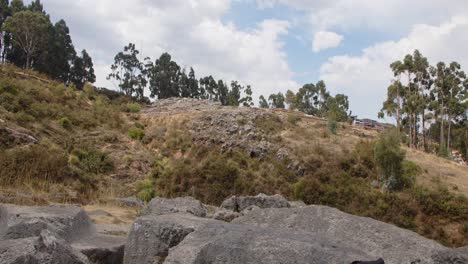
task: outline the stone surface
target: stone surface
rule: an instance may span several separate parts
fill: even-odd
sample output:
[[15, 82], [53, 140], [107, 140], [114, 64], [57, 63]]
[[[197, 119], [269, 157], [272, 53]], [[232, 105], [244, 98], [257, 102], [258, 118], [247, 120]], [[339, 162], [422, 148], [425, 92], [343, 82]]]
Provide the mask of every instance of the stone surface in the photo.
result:
[[49, 263], [54, 264], [64, 263], [71, 264], [82, 264], [89, 263], [88, 259], [83, 255], [72, 248], [62, 239], [61, 239], [55, 234], [47, 230], [43, 230], [38, 237], [34, 237], [10, 240], [6, 240], [0, 241], [0, 264], [45, 264]]
[[120, 198], [116, 198], [115, 200], [118, 204], [129, 207], [142, 207], [144, 206], [144, 202], [136, 197], [132, 196], [133, 197]]
[[189, 213], [201, 217], [205, 217], [207, 214], [207, 208], [199, 201], [191, 197], [184, 197], [172, 199], [160, 198], [159, 197], [151, 200], [147, 206], [142, 210], [141, 215], [147, 215], [151, 214], [160, 215], [175, 213]]
[[434, 263], [439, 264], [464, 264], [468, 263], [468, 246], [456, 249], [447, 249], [437, 253], [432, 256]]
[[87, 235], [93, 232], [92, 222], [84, 210], [77, 206], [66, 206], [62, 205], [44, 206], [33, 207], [8, 205], [0, 205], [8, 214], [7, 226], [2, 233], [2, 239], [16, 239], [37, 236], [44, 230], [48, 230], [54, 232], [60, 237], [68, 241], [74, 240]]
[[274, 209], [254, 210], [234, 220], [234, 223], [251, 225], [265, 228], [288, 229], [297, 232], [307, 232], [314, 235], [325, 236], [332, 240], [339, 241], [350, 246], [361, 249], [370, 255], [372, 260], [382, 257], [386, 263], [434, 263], [430, 256], [434, 253], [446, 248], [433, 241], [425, 238], [413, 232], [388, 224], [368, 218], [350, 215], [333, 208], [322, 206], [309, 206], [301, 208], [292, 208]]
[[171, 249], [169, 254], [164, 263], [171, 264], [199, 264], [203, 263], [218, 264], [263, 264], [316, 263], [351, 263], [354, 259], [370, 258], [365, 252], [338, 242], [332, 242], [326, 236], [306, 233], [307, 232], [295, 233], [289, 230], [274, 229], [224, 223], [210, 223], [189, 234], [185, 240], [177, 246]]
[[262, 208], [281, 208], [290, 207], [289, 202], [282, 196], [277, 194], [270, 196], [264, 194], [260, 194], [256, 196], [234, 196], [226, 200], [222, 203], [221, 208], [237, 212], [241, 212], [248, 207], [253, 205]]
[[126, 241], [126, 237], [116, 236], [97, 234], [92, 234], [84, 239], [76, 241], [71, 244], [72, 247], [87, 256], [89, 260], [93, 263], [103, 264], [107, 264], [122, 263], [124, 255], [124, 249]]
[[176, 213], [178, 214], [156, 215], [148, 215], [138, 218], [133, 225], [126, 242], [124, 260], [124, 264], [150, 264], [157, 263], [166, 257], [170, 248], [179, 244], [187, 235], [208, 223], [216, 221], [211, 219], [197, 217], [193, 215], [184, 213]]
[[241, 216], [242, 214], [240, 213], [228, 210], [220, 209], [222, 210], [218, 210], [213, 216], [213, 219], [224, 221], [226, 222], [230, 222], [236, 218]]

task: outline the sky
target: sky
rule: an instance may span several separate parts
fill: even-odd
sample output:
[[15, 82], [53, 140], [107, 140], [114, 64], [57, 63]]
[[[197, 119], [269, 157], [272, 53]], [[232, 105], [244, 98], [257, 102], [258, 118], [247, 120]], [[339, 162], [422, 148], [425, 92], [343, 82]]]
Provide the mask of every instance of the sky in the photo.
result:
[[418, 48], [432, 65], [440, 61], [457, 61], [468, 71], [468, 1], [464, 0], [250, 0], [138, 0], [126, 1], [104, 0], [42, 0], [45, 9], [51, 16], [53, 22], [63, 18], [67, 22], [76, 50], [86, 49], [94, 61], [97, 78], [96, 86], [117, 89], [116, 84], [106, 80], [115, 54], [130, 42], [135, 43], [143, 56], [155, 59], [165, 52], [169, 52], [177, 63], [183, 67], [193, 67], [198, 77], [210, 75], [226, 81], [237, 80], [246, 85], [253, 85], [254, 101], [258, 101], [258, 96], [290, 90], [296, 91], [305, 84], [324, 80], [332, 94], [343, 93], [349, 96], [351, 111], [360, 117], [376, 118], [386, 96], [386, 90], [393, 77], [389, 64]]

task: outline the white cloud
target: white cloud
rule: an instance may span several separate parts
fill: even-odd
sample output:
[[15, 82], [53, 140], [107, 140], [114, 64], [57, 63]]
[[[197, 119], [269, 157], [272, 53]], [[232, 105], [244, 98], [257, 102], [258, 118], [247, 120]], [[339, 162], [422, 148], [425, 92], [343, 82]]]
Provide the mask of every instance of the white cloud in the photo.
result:
[[343, 36], [333, 32], [325, 31], [319, 31], [314, 34], [314, 37], [312, 47], [314, 52], [318, 52], [326, 49], [333, 48], [334, 48], [340, 45], [343, 39]]
[[351, 108], [360, 115], [375, 117], [381, 107], [386, 95], [386, 90], [393, 76], [389, 66], [391, 62], [402, 59], [405, 54], [411, 53], [418, 48], [429, 60], [433, 64], [442, 61], [450, 62], [456, 59], [465, 69], [468, 65], [468, 54], [462, 52], [468, 40], [467, 32], [468, 28], [468, 16], [464, 17], [454, 17], [447, 22], [435, 26], [424, 24], [414, 25], [407, 37], [399, 39], [401, 40], [378, 43], [363, 50], [361, 55], [357, 56], [344, 55], [331, 57], [321, 68], [321, 76], [333, 91], [344, 92], [350, 96]]
[[79, 48], [87, 48], [95, 61], [98, 86], [116, 87], [105, 79], [115, 54], [130, 42], [134, 42], [144, 55], [154, 59], [164, 52], [168, 51], [181, 66], [194, 67], [198, 77], [209, 75], [228, 81], [234, 79], [253, 86], [255, 99], [261, 94], [268, 94], [298, 85], [292, 79], [293, 74], [289, 67], [280, 37], [288, 33], [289, 22], [280, 20], [264, 20], [252, 29], [239, 29], [234, 24], [224, 22], [220, 19], [230, 9], [230, 0], [159, 0], [155, 1], [149, 0], [122, 1], [104, 0], [97, 1], [91, 0], [71, 1], [55, 0], [43, 0], [45, 8], [51, 14], [53, 19], [64, 18], [70, 27], [75, 45]]

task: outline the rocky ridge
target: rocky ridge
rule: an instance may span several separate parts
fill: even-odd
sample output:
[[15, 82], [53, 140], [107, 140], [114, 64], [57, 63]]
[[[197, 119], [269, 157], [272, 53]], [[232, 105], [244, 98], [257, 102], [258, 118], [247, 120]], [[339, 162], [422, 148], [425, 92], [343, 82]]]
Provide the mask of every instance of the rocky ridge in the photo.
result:
[[74, 206], [23, 207], [10, 205], [0, 205], [0, 264], [25, 263], [123, 263], [127, 264], [180, 263], [308, 263], [347, 263], [384, 259], [385, 263], [468, 263], [468, 248], [449, 249], [431, 240], [422, 237], [413, 232], [368, 218], [350, 215], [333, 208], [315, 205], [307, 206], [299, 202], [289, 202], [280, 195], [269, 196], [261, 194], [256, 196], [232, 197], [226, 200], [220, 208], [207, 206], [190, 197], [172, 199], [156, 198], [150, 202], [133, 224], [127, 238], [102, 234], [91, 222], [88, 216], [81, 208]]

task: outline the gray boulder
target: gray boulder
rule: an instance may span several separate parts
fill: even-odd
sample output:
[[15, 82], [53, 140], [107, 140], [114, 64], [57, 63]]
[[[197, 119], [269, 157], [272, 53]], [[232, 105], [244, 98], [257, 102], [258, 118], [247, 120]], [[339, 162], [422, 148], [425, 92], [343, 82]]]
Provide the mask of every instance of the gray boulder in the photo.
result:
[[432, 256], [434, 263], [439, 264], [464, 264], [468, 263], [468, 247], [461, 247], [463, 248], [451, 249], [447, 249], [437, 253]]
[[221, 208], [237, 212], [241, 212], [248, 207], [253, 205], [262, 208], [281, 208], [290, 207], [289, 202], [282, 196], [278, 194], [270, 196], [264, 194], [260, 194], [256, 196], [233, 196], [229, 198], [222, 203]]
[[7, 225], [3, 225], [2, 231], [0, 228], [0, 234], [2, 239], [17, 239], [38, 236], [44, 230], [48, 230], [57, 234], [59, 237], [69, 241], [85, 236], [93, 232], [92, 222], [84, 210], [77, 206], [64, 206], [60, 205], [32, 207], [24, 206], [4, 205], [0, 205], [0, 211], [4, 211], [0, 215], [3, 214], [1, 222], [6, 220]]
[[175, 213], [189, 213], [199, 217], [205, 217], [207, 214], [207, 208], [199, 201], [191, 197], [184, 197], [172, 199], [160, 198], [159, 197], [151, 200], [147, 206], [142, 210], [141, 214], [144, 215], [154, 214], [155, 215], [161, 215]]
[[385, 263], [434, 263], [431, 257], [434, 253], [446, 249], [434, 241], [425, 238], [411, 231], [407, 230], [369, 218], [354, 216], [326, 206], [308, 206], [301, 208], [292, 208], [274, 209], [254, 210], [234, 220], [234, 223], [251, 225], [264, 228], [287, 229], [297, 232], [307, 232], [314, 236], [325, 236], [331, 240], [338, 241], [355, 248], [360, 249], [367, 253], [374, 259], [381, 257], [385, 260]]
[[0, 264], [44, 264], [48, 263], [57, 264], [61, 263], [74, 264], [84, 264], [89, 263], [86, 257], [72, 248], [62, 239], [48, 230], [43, 230], [38, 237], [34, 237], [19, 239], [0, 241]]
[[164, 263], [171, 264], [199, 264], [203, 263], [218, 264], [260, 264], [325, 263], [339, 263], [348, 264], [357, 259], [369, 259], [368, 255], [358, 249], [337, 242], [333, 242], [323, 235], [310, 234], [306, 232], [296, 233], [289, 230], [264, 228], [218, 222], [219, 223], [210, 223], [189, 234], [179, 245], [171, 249]]
[[124, 264], [147, 264], [160, 263], [167, 255], [170, 248], [179, 244], [190, 233], [211, 222], [217, 222], [216, 220], [201, 218], [185, 213], [176, 213], [178, 214], [156, 215], [148, 215], [137, 218], [131, 229], [125, 247]]

